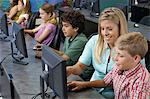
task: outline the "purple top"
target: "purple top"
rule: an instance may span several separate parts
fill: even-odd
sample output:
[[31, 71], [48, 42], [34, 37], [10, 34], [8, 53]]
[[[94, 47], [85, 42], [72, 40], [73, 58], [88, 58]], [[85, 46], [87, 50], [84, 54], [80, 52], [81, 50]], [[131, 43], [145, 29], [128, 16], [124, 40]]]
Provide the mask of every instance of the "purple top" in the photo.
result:
[[44, 44], [45, 44], [49, 46], [51, 43], [55, 35], [56, 27], [54, 24], [48, 23], [42, 27], [41, 28], [35, 35], [35, 38], [38, 38], [43, 32], [46, 28], [52, 30], [52, 32], [50, 32], [46, 39], [41, 43]]

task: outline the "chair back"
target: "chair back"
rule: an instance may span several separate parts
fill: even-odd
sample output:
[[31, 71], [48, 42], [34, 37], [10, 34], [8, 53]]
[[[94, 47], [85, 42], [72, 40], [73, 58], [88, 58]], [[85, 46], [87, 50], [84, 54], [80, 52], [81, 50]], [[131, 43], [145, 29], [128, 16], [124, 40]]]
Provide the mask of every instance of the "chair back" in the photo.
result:
[[60, 28], [62, 28], [58, 25], [57, 24], [56, 31], [55, 35], [50, 45], [50, 47], [54, 48], [55, 49], [59, 50], [60, 46], [61, 39], [60, 32]]
[[37, 19], [39, 16], [39, 12], [35, 12], [33, 13], [32, 13], [26, 25], [26, 29], [31, 29], [35, 28], [36, 17]]
[[148, 41], [148, 52], [146, 53], [145, 60], [147, 70], [150, 72], [150, 41]]
[[146, 16], [141, 19], [139, 23], [145, 25], [150, 26], [150, 15], [148, 16]]

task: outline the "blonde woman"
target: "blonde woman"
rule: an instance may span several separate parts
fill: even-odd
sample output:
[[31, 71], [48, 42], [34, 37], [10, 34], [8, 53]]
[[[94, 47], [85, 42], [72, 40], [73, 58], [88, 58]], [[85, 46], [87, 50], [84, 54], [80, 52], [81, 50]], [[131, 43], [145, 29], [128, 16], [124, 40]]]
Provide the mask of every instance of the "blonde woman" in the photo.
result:
[[[87, 43], [85, 47], [83, 52], [78, 61], [75, 65], [67, 67], [67, 75], [74, 74], [79, 75], [82, 73], [86, 66], [88, 66], [91, 64], [92, 64], [95, 70], [92, 76], [91, 81], [103, 79], [107, 73], [111, 70], [112, 70], [114, 62], [111, 57], [112, 55], [112, 50], [114, 46], [114, 44], [118, 37], [123, 34], [128, 33], [127, 24], [127, 22], [125, 16], [121, 10], [117, 8], [112, 7], [110, 8], [106, 8], [101, 14], [99, 18], [98, 29], [98, 35], [93, 36]], [[113, 90], [110, 88], [96, 88], [97, 91], [105, 97], [109, 99], [114, 98]]]

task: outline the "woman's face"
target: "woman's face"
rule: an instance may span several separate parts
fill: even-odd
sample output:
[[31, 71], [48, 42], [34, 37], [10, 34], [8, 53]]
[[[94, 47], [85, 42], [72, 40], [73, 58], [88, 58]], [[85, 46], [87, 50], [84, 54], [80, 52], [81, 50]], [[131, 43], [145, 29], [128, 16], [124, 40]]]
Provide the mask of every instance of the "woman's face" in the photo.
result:
[[49, 16], [50, 15], [46, 13], [43, 9], [39, 9], [39, 11], [41, 19], [45, 21], [48, 20]]
[[103, 37], [105, 42], [111, 47], [113, 47], [115, 42], [119, 36], [119, 28], [117, 24], [110, 20], [102, 20], [100, 24], [100, 28], [101, 34]]

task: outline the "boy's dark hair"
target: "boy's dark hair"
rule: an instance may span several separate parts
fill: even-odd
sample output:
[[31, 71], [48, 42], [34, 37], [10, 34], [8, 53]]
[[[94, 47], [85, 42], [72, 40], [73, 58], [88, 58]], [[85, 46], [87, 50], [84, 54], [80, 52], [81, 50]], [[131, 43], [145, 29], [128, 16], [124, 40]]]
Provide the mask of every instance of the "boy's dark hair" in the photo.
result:
[[83, 31], [85, 27], [84, 25], [85, 19], [84, 14], [83, 16], [80, 12], [76, 11], [68, 11], [70, 12], [65, 12], [61, 17], [61, 21], [66, 22], [71, 24], [73, 28], [79, 28], [78, 31], [78, 33], [84, 32]]

